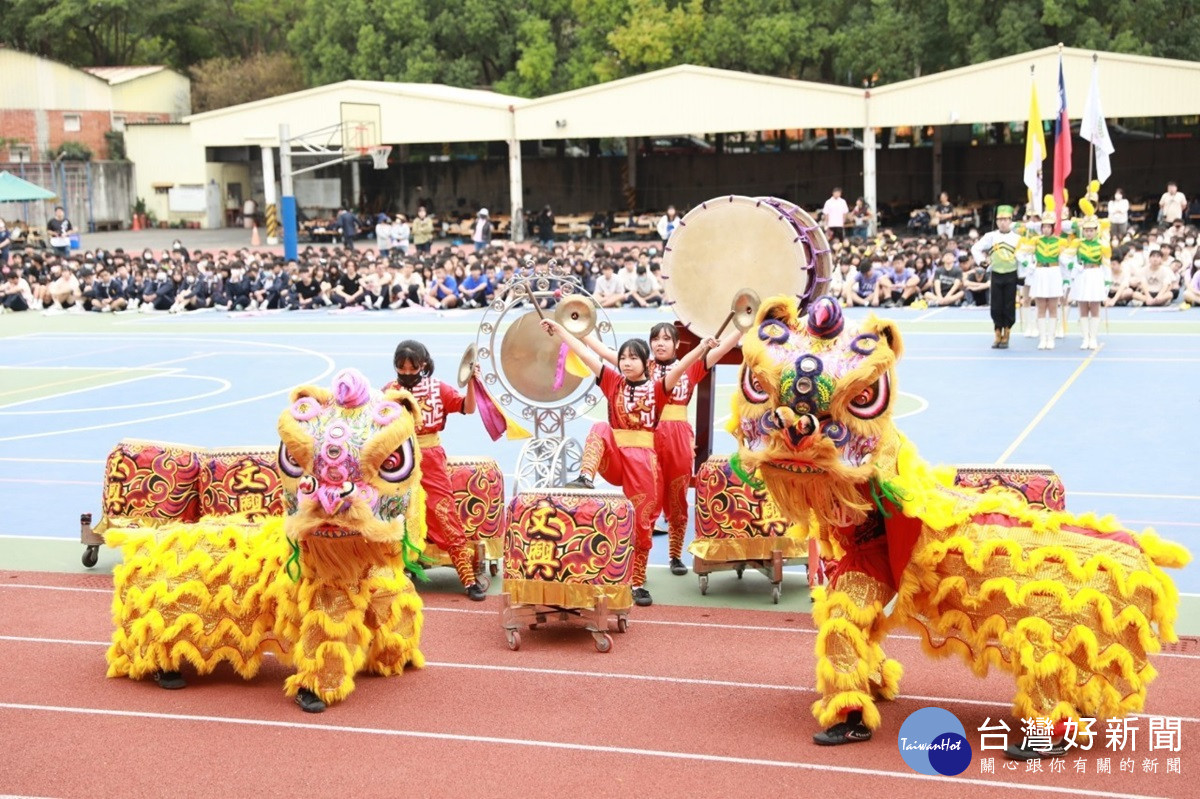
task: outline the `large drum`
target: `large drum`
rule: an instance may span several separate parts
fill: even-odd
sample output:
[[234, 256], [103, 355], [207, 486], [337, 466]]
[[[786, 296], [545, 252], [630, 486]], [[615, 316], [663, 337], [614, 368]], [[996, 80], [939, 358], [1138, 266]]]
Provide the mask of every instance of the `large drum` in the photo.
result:
[[286, 510], [278, 463], [278, 449], [271, 447], [242, 447], [203, 451], [199, 483], [201, 516], [245, 514], [253, 522], [268, 516], [285, 516]]
[[[505, 494], [503, 473], [494, 459], [477, 457], [447, 457], [447, 469], [456, 507], [462, 520], [466, 538], [473, 545], [483, 544], [485, 560], [498, 561], [503, 557], [503, 537], [505, 526]], [[452, 564], [448, 555], [431, 542], [427, 542], [424, 557], [439, 566]]]
[[106, 462], [102, 505], [104, 518], [94, 532], [98, 534], [112, 524], [127, 526], [156, 526], [171, 522], [195, 522], [201, 517], [199, 485], [203, 462], [203, 450], [184, 445], [125, 438], [110, 453]]
[[702, 464], [696, 475], [695, 492], [695, 537], [688, 550], [695, 557], [712, 562], [748, 561], [770, 559], [775, 551], [781, 551], [783, 558], [801, 557], [807, 552], [804, 533], [789, 529], [790, 525], [764, 491], [747, 485], [731, 469], [728, 458], [713, 456]]
[[708, 200], [685, 215], [665, 246], [662, 270], [666, 294], [681, 321], [700, 338], [717, 334], [739, 290], [749, 287], [764, 298], [779, 294], [799, 297], [802, 307], [825, 291], [831, 270], [828, 244], [823, 234], [807, 214], [793, 204], [772, 198], [755, 198], [735, 195]]
[[627, 611], [632, 605], [631, 585], [633, 554], [634, 510], [629, 500], [620, 493], [557, 488], [519, 492], [510, 503], [505, 545], [504, 590], [513, 604], [544, 605], [577, 609], [593, 609], [603, 597], [610, 611]]
[[1065, 509], [1065, 487], [1059, 475], [1049, 466], [1031, 465], [960, 465], [956, 467], [954, 485], [962, 487], [974, 488], [983, 491], [1006, 491], [1020, 496], [1033, 508], [1061, 511]]

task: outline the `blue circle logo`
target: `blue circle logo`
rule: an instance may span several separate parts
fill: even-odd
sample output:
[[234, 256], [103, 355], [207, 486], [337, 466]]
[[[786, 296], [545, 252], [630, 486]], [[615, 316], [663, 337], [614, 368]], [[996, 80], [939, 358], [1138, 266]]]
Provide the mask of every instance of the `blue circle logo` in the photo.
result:
[[940, 708], [921, 708], [909, 715], [900, 728], [897, 740], [898, 749], [905, 763], [916, 772], [927, 775], [957, 776], [968, 768], [972, 758], [972, 748], [965, 736], [965, 730], [961, 722], [950, 712]]

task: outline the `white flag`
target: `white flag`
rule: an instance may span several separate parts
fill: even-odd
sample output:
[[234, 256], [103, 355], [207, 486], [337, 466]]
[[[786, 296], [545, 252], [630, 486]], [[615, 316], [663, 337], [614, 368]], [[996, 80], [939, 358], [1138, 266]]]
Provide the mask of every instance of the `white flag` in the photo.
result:
[[1095, 150], [1097, 179], [1103, 184], [1111, 174], [1110, 156], [1115, 152], [1101, 107], [1099, 88], [1098, 64], [1094, 61], [1091, 86], [1084, 110], [1080, 128], [1080, 136], [1085, 140], [1091, 142]]

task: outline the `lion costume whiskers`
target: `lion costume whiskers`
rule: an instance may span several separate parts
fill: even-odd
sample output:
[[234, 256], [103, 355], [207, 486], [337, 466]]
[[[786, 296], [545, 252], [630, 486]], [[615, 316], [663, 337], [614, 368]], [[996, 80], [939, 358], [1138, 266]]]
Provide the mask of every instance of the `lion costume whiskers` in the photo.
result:
[[[920, 630], [926, 652], [939, 656], [960, 652], [979, 676], [998, 665], [1017, 677], [1013, 711], [1018, 718], [1050, 718], [1055, 724], [1085, 716], [1108, 719], [1141, 710], [1155, 671], [1147, 656], [1174, 638], [1178, 593], [1162, 567], [1181, 567], [1191, 558], [1185, 550], [1149, 531], [1134, 534], [1107, 518], [1034, 509], [1008, 492], [989, 493], [952, 486], [953, 471], [930, 468], [893, 424], [894, 369], [903, 347], [895, 324], [870, 316], [856, 328], [847, 323], [837, 302], [825, 296], [815, 301], [805, 319], [794, 298], [767, 299], [742, 343], [743, 363], [731, 427], [740, 444], [737, 456], [745, 473], [757, 473], [786, 518], [808, 526], [824, 551], [838, 559], [828, 587], [814, 591], [818, 694], [812, 712], [824, 728], [856, 712], [868, 731], [881, 723], [876, 701], [897, 696], [902, 667], [881, 648], [888, 629], [903, 622]], [[848, 742], [835, 736], [817, 743]]]
[[421, 601], [404, 569], [414, 570], [425, 541], [424, 503], [413, 417], [419, 411], [408, 392], [372, 392], [363, 374], [347, 369], [335, 377], [332, 391], [310, 386], [296, 388], [279, 420], [279, 465], [289, 514], [252, 525], [243, 519], [217, 518], [153, 529], [109, 529], [107, 542], [123, 548], [124, 562], [114, 570], [114, 635], [108, 654], [108, 677], [173, 674], [171, 688], [184, 686], [178, 672], [185, 661], [204, 675], [226, 661], [244, 678], [254, 677], [268, 651], [296, 669], [284, 691], [313, 713], [351, 694], [359, 670], [388, 676], [425, 663], [418, 648], [422, 622]]

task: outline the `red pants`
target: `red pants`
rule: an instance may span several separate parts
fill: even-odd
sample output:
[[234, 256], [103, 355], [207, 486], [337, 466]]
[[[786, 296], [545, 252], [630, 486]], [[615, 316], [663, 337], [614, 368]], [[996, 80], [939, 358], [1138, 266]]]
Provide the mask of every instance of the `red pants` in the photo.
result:
[[655, 447], [662, 475], [661, 480], [664, 490], [664, 504], [669, 532], [669, 555], [672, 559], [681, 557], [688, 521], [689, 508], [686, 493], [692, 483], [695, 446], [694, 430], [689, 422], [667, 420], [660, 422], [655, 431]]
[[618, 446], [614, 432], [607, 423], [595, 423], [587, 435], [583, 457], [583, 473], [600, 474], [609, 483], [620, 486], [634, 507], [634, 546], [635, 554], [634, 585], [645, 585], [645, 565], [651, 548], [653, 524], [661, 512], [663, 492], [658, 461], [652, 442], [652, 435], [649, 431], [619, 431], [622, 435], [626, 433], [641, 432], [651, 439], [646, 446], [625, 445]]
[[469, 586], [475, 582], [473, 563], [475, 555], [468, 542], [461, 518], [453, 497], [453, 491], [449, 478], [445, 451], [440, 445], [421, 449], [421, 484], [426, 493], [426, 508], [427, 538], [449, 555], [464, 586]]

